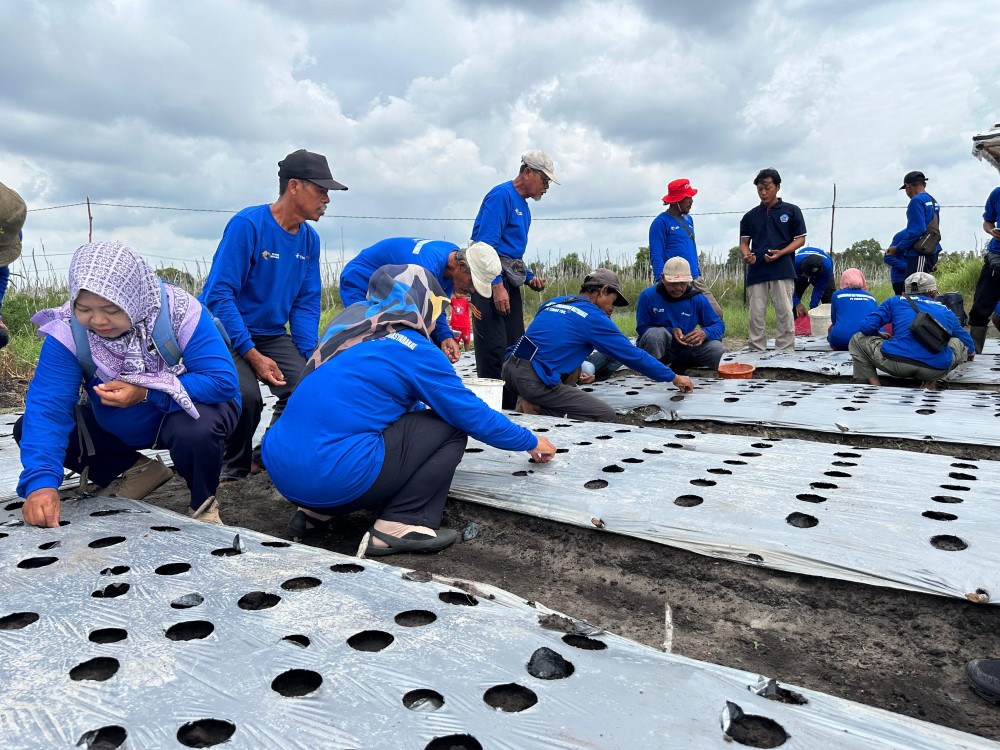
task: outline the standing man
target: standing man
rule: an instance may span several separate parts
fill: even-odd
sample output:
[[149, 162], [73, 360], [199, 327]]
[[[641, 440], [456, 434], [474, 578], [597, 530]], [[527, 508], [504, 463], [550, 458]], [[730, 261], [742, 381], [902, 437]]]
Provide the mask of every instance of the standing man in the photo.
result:
[[677, 373], [684, 374], [691, 366], [716, 370], [724, 352], [722, 341], [725, 331], [725, 325], [704, 294], [695, 288], [690, 267], [684, 258], [674, 256], [663, 267], [660, 283], [646, 289], [640, 294], [636, 307], [637, 346], [651, 355]]
[[326, 157], [300, 148], [278, 163], [279, 197], [274, 203], [244, 208], [228, 222], [199, 299], [221, 320], [229, 337], [239, 379], [243, 407], [239, 421], [227, 444], [221, 476], [222, 481], [234, 481], [262, 468], [258, 453], [253, 450], [252, 441], [264, 407], [258, 381], [266, 383], [277, 398], [271, 423], [278, 419], [318, 338], [321, 290], [319, 236], [305, 221], [317, 221], [324, 215], [330, 190], [348, 190], [332, 178]]
[[[527, 202], [529, 197], [537, 201], [547, 192], [550, 181], [558, 185], [552, 160], [544, 151], [534, 150], [522, 155], [519, 173], [515, 179], [496, 186], [483, 199], [472, 233], [472, 241], [485, 243], [495, 249], [500, 257], [502, 272], [494, 278], [489, 296], [474, 292], [470, 309], [472, 313], [477, 373], [479, 377], [500, 379], [506, 348], [517, 342], [525, 330], [520, 286], [526, 284], [535, 291], [544, 290], [546, 280], [535, 276], [523, 261], [531, 218]], [[514, 409], [517, 395], [505, 388], [503, 396], [503, 409]]]
[[689, 179], [680, 178], [668, 183], [668, 193], [661, 199], [668, 208], [654, 219], [649, 230], [649, 250], [654, 281], [659, 280], [665, 263], [672, 258], [680, 257], [687, 261], [693, 278], [692, 287], [703, 294], [721, 319], [723, 312], [701, 275], [695, 238], [693, 220], [690, 216], [693, 198], [699, 191], [691, 186]]
[[996, 187], [987, 199], [983, 216], [983, 229], [990, 238], [984, 257], [984, 264], [978, 279], [969, 316], [970, 331], [977, 353], [982, 353], [990, 317], [1000, 301], [1000, 229], [997, 225], [1000, 214], [1000, 187]]
[[802, 304], [801, 297], [810, 284], [813, 288], [808, 309], [812, 309], [821, 304], [830, 304], [833, 294], [834, 265], [832, 257], [820, 248], [804, 247], [796, 251], [794, 258], [796, 275], [792, 300], [796, 319], [808, 314], [807, 308]]
[[[437, 280], [449, 299], [456, 292], [467, 294], [476, 291], [485, 296], [490, 295], [492, 281], [500, 273], [501, 265], [495, 249], [483, 243], [474, 243], [464, 250], [451, 242], [402, 237], [383, 240], [361, 251], [345, 265], [340, 278], [340, 293], [344, 307], [365, 300], [369, 291], [369, 282], [379, 268], [386, 265], [418, 265], [428, 270]], [[430, 337], [453, 363], [458, 361], [461, 353], [448, 322], [446, 313], [442, 312]]]
[[745, 285], [749, 300], [748, 343], [752, 350], [762, 351], [766, 349], [765, 323], [767, 303], [769, 294], [776, 314], [776, 349], [794, 352], [794, 322], [792, 300], [795, 276], [794, 252], [804, 245], [806, 234], [804, 219], [799, 208], [778, 198], [781, 181], [778, 171], [769, 167], [760, 171], [754, 181], [761, 203], [742, 217], [740, 224], [740, 252], [747, 267]]
[[[893, 237], [890, 247], [886, 251], [886, 255], [904, 258], [907, 264], [906, 277], [918, 272], [934, 272], [938, 256], [941, 251], [939, 226], [940, 218], [940, 206], [926, 190], [927, 177], [920, 171], [910, 171], [903, 177], [903, 184], [899, 189], [905, 191], [909, 201], [906, 212], [907, 226]], [[921, 247], [930, 241], [923, 236], [930, 230], [937, 232], [935, 240], [927, 251], [921, 253]]]

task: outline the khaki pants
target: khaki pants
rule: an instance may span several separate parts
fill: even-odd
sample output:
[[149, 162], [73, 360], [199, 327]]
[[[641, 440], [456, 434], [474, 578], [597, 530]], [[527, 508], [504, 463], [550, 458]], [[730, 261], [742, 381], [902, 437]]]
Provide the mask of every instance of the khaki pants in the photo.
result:
[[794, 353], [795, 341], [792, 295], [794, 288], [794, 279], [780, 279], [754, 284], [746, 288], [749, 302], [748, 343], [751, 349], [761, 351], [766, 350], [766, 313], [768, 297], [770, 295], [776, 318], [776, 349]]
[[691, 283], [694, 289], [702, 293], [707, 299], [714, 310], [719, 316], [721, 318], [723, 318], [723, 310], [706, 283], [703, 276], [694, 279]]
[[859, 333], [853, 336], [849, 343], [849, 350], [853, 360], [853, 375], [855, 380], [866, 382], [877, 375], [877, 369], [891, 376], [903, 379], [914, 379], [923, 382], [940, 380], [968, 358], [968, 352], [964, 344], [955, 336], [949, 340], [948, 347], [952, 354], [952, 363], [947, 369], [941, 370], [915, 364], [911, 362], [903, 362], [888, 358], [882, 352], [882, 346], [885, 340], [879, 336], [865, 336]]

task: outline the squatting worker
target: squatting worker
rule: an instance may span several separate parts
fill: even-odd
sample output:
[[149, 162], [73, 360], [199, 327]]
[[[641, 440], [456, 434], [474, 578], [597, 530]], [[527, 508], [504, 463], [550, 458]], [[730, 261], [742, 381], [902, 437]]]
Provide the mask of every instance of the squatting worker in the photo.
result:
[[792, 297], [795, 277], [794, 252], [805, 243], [806, 229], [801, 210], [795, 205], [783, 202], [778, 196], [781, 184], [780, 174], [774, 168], [760, 170], [754, 181], [760, 201], [759, 205], [744, 215], [740, 223], [740, 252], [747, 267], [745, 285], [747, 295], [749, 299], [748, 344], [751, 350], [762, 351], [766, 350], [766, 312], [769, 295], [775, 311], [776, 323], [776, 349], [794, 352], [795, 340]]
[[682, 392], [693, 391], [693, 383], [688, 377], [677, 374], [649, 354], [634, 346], [609, 318], [614, 306], [627, 306], [617, 275], [609, 269], [598, 268], [585, 277], [579, 295], [553, 298], [542, 305], [524, 335], [520, 338], [503, 367], [504, 383], [526, 403], [520, 406], [529, 412], [590, 421], [615, 422], [615, 409], [599, 399], [562, 382], [562, 375], [574, 372], [594, 349], [656, 381], [671, 382]]
[[[492, 282], [501, 270], [500, 260], [494, 249], [485, 243], [477, 242], [462, 250], [451, 242], [403, 237], [382, 240], [362, 251], [344, 266], [340, 279], [340, 293], [344, 308], [365, 299], [372, 276], [381, 266], [415, 264], [427, 269], [436, 279], [449, 299], [457, 293], [469, 294], [474, 291], [485, 297], [490, 295]], [[443, 312], [430, 336], [452, 362], [457, 362], [462, 352]]]
[[[858, 333], [850, 339], [849, 350], [852, 357], [854, 379], [878, 386], [880, 381], [876, 371], [880, 370], [894, 377], [920, 380], [925, 389], [936, 390], [937, 382], [964, 362], [973, 360], [975, 353], [973, 341], [950, 308], [935, 299], [937, 292], [936, 280], [928, 273], [918, 272], [908, 276], [905, 282], [907, 294], [888, 298], [874, 311], [868, 314], [861, 322]], [[921, 343], [909, 329], [919, 312], [928, 313], [946, 330], [950, 337], [945, 347], [939, 352], [933, 352]], [[879, 329], [888, 324], [892, 325], [892, 336], [880, 334]]]
[[325, 156], [299, 149], [278, 163], [279, 197], [274, 203], [244, 208], [228, 222], [199, 299], [221, 320], [230, 339], [240, 383], [243, 407], [239, 422], [227, 446], [221, 480], [237, 480], [262, 469], [252, 442], [264, 408], [258, 381], [265, 383], [276, 398], [271, 424], [279, 418], [308, 357], [316, 346], [320, 314], [321, 289], [319, 236], [305, 221], [319, 221], [329, 202], [328, 191], [348, 189], [333, 179]]
[[[297, 541], [326, 531], [334, 517], [361, 509], [374, 509], [377, 513], [366, 555], [373, 556], [407, 552], [435, 552], [455, 542], [456, 532], [439, 528], [452, 477], [464, 454], [468, 435], [501, 449], [528, 451], [536, 462], [546, 462], [556, 454], [553, 445], [493, 410], [466, 388], [445, 355], [429, 340], [436, 321], [449, 302], [435, 278], [422, 266], [384, 266], [372, 276], [367, 301], [353, 304], [330, 322], [282, 416], [264, 437], [263, 456], [276, 489], [300, 508], [289, 523], [288, 532]], [[431, 409], [413, 409], [420, 402]]]
[[[515, 179], [496, 186], [483, 199], [472, 233], [472, 240], [485, 243], [495, 249], [499, 255], [503, 270], [493, 281], [490, 296], [473, 293], [470, 308], [473, 318], [476, 366], [478, 377], [500, 379], [505, 352], [524, 332], [521, 286], [525, 284], [535, 291], [544, 290], [546, 280], [536, 277], [523, 261], [531, 218], [526, 198], [538, 201], [547, 192], [550, 182], [558, 185], [552, 160], [544, 151], [534, 150], [522, 155], [519, 173]], [[516, 397], [505, 389], [502, 408], [513, 409]]]
[[[225, 442], [236, 423], [240, 405], [237, 374], [223, 338], [199, 302], [178, 287], [162, 284], [146, 261], [132, 249], [116, 241], [83, 245], [74, 253], [69, 270], [70, 300], [61, 307], [39, 311], [33, 318], [44, 341], [27, 397], [25, 413], [13, 428], [23, 466], [17, 491], [26, 500], [21, 511], [27, 524], [58, 527], [64, 467], [83, 474], [103, 488], [128, 469], [144, 491], [117, 495], [140, 497], [170, 479], [172, 472], [158, 460], [146, 459], [137, 451], [154, 447], [167, 447], [177, 473], [186, 481], [190, 494], [190, 516], [203, 521], [221, 524], [215, 496]], [[173, 345], [183, 356], [183, 363], [169, 364], [160, 353], [154, 334], [156, 320], [168, 322]], [[78, 410], [82, 382], [87, 398]]]

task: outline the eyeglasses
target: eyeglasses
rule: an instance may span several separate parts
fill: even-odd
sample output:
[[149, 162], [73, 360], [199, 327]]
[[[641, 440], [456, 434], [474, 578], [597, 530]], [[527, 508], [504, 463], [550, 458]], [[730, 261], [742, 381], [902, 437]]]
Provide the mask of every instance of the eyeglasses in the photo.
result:
[[539, 170], [533, 170], [538, 174], [542, 181], [544, 187], [548, 187], [550, 183], [550, 178], [543, 172]]
[[324, 188], [308, 180], [304, 179], [299, 179], [300, 183], [306, 186], [313, 188], [318, 193], [322, 196], [327, 196], [329, 191], [327, 188]]

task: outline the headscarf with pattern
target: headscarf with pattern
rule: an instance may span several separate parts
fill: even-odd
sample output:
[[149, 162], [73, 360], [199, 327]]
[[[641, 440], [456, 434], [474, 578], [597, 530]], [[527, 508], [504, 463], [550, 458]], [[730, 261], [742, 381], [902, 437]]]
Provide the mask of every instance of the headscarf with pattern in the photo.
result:
[[349, 306], [332, 320], [320, 338], [320, 343], [309, 359], [302, 373], [303, 377], [350, 347], [362, 342], [380, 338], [405, 328], [416, 330], [429, 339], [437, 319], [450, 303], [436, 278], [426, 269], [416, 265], [385, 265], [376, 270], [370, 279], [367, 299]]
[[[200, 415], [178, 377], [187, 370], [182, 363], [169, 368], [153, 344], [153, 327], [161, 306], [160, 282], [149, 264], [134, 250], [118, 241], [83, 244], [74, 254], [69, 268], [70, 300], [60, 307], [41, 310], [31, 320], [39, 325], [39, 337], [53, 336], [75, 355], [76, 351], [70, 320], [73, 316], [73, 306], [80, 292], [86, 290], [114, 304], [127, 314], [132, 326], [130, 330], [113, 339], [102, 337], [88, 329], [87, 336], [98, 378], [105, 383], [117, 380], [166, 393], [195, 419]], [[182, 351], [193, 334], [200, 318], [202, 307], [196, 299], [178, 287], [165, 284], [171, 327]]]

